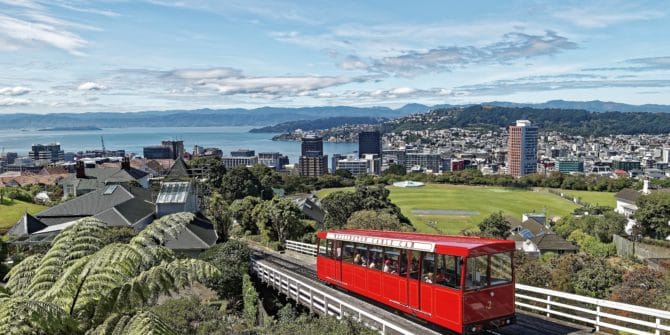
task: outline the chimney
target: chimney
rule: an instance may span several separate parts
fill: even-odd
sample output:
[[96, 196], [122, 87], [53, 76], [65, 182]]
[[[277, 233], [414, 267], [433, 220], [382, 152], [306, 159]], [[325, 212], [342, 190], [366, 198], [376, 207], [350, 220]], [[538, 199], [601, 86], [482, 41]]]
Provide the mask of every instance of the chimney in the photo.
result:
[[649, 194], [650, 194], [649, 187], [649, 180], [647, 179], [646, 178], [643, 182], [643, 188], [642, 193], [646, 195]]
[[130, 170], [130, 158], [128, 157], [123, 157], [121, 164], [121, 169], [126, 170]]
[[80, 160], [79, 159], [76, 163], [76, 168], [75, 166], [76, 174], [76, 178], [81, 179], [86, 178], [85, 167], [84, 162]]

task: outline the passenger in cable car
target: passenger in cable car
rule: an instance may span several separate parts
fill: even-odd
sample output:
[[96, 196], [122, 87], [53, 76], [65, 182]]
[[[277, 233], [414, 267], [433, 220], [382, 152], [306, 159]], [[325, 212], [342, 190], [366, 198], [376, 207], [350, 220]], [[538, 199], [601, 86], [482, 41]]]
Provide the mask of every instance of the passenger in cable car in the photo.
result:
[[356, 253], [354, 257], [354, 263], [357, 265], [361, 265], [363, 261], [361, 255], [358, 253]]
[[425, 275], [424, 276], [423, 281], [427, 283], [433, 283], [433, 273], [431, 272], [429, 272]]

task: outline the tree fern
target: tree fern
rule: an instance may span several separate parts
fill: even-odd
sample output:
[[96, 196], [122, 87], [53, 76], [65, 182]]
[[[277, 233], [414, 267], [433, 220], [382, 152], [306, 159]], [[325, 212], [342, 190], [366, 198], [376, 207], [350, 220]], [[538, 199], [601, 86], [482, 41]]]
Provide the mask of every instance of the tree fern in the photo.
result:
[[131, 244], [141, 245], [147, 247], [157, 245], [164, 245], [165, 241], [167, 237], [176, 237], [177, 234], [185, 228], [187, 224], [194, 220], [195, 216], [190, 213], [183, 212], [165, 216], [156, 221], [148, 226], [130, 241]]
[[57, 306], [50, 303], [40, 301], [28, 300], [21, 298], [12, 298], [2, 302], [0, 306], [0, 334], [14, 335], [33, 334], [75, 334], [80, 333], [75, 320], [71, 319], [67, 313]]
[[37, 299], [52, 287], [65, 269], [81, 258], [94, 253], [101, 249], [104, 245], [103, 234], [108, 228], [106, 224], [99, 220], [94, 218], [84, 218], [59, 233], [52, 243], [51, 247], [41, 260], [40, 264], [36, 269], [29, 288], [32, 299]]
[[26, 257], [23, 261], [12, 267], [5, 277], [7, 281], [6, 288], [16, 296], [27, 294], [27, 291], [33, 278], [36, 268], [41, 264], [42, 254], [37, 254]]
[[114, 314], [94, 330], [87, 332], [87, 335], [173, 335], [178, 334], [166, 323], [153, 313], [145, 311], [136, 314], [131, 317], [127, 315], [118, 314]]

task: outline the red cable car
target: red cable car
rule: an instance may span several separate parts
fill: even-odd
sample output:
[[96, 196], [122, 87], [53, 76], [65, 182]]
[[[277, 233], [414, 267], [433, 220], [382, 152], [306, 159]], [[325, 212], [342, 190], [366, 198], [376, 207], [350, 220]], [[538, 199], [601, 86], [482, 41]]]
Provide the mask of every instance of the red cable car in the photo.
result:
[[515, 291], [512, 259], [515, 246], [514, 241], [488, 239], [484, 238], [367, 230], [338, 230], [318, 232], [317, 276], [321, 280], [385, 304], [461, 334], [472, 334], [515, 323]]

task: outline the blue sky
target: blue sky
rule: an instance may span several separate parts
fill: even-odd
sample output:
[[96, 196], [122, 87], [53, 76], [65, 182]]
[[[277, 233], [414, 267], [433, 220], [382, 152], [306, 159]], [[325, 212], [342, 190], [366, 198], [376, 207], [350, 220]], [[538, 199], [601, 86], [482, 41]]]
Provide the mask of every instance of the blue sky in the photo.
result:
[[447, 103], [454, 104], [490, 101], [541, 102], [554, 99], [575, 100], [602, 100], [638, 104], [670, 104], [670, 2], [590, 1], [344, 1], [320, 2], [316, 1], [134, 0], [78, 1], [0, 0], [0, 113], [27, 113], [149, 110], [275, 106], [380, 105], [395, 107], [412, 102], [431, 104]]

